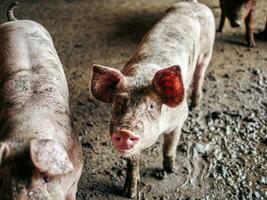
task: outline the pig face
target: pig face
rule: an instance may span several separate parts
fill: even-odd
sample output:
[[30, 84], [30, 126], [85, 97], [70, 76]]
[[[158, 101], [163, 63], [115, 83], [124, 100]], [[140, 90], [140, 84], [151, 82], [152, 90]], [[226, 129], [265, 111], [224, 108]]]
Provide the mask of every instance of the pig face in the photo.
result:
[[20, 144], [4, 142], [5, 143], [0, 143], [0, 194], [1, 200], [65, 200], [68, 191], [65, 191], [69, 183], [66, 184], [66, 182], [64, 174], [68, 173], [73, 170], [73, 166], [64, 148], [53, 140], [33, 140], [28, 144]]
[[252, 4], [251, 5], [252, 0], [220, 0], [220, 2], [222, 10], [227, 18], [228, 18], [232, 27], [240, 27], [242, 23], [248, 14], [251, 8]]
[[113, 103], [112, 117], [110, 123], [110, 132], [114, 148], [121, 153], [125, 155], [131, 155], [154, 144], [160, 134], [160, 127], [162, 119], [162, 109], [164, 105], [166, 105], [171, 108], [179, 105], [184, 100], [184, 88], [179, 66], [174, 66], [169, 68], [157, 71], [151, 81], [149, 78], [134, 76], [124, 76], [120, 71], [94, 64], [91, 81], [91, 93], [99, 100], [108, 103]]

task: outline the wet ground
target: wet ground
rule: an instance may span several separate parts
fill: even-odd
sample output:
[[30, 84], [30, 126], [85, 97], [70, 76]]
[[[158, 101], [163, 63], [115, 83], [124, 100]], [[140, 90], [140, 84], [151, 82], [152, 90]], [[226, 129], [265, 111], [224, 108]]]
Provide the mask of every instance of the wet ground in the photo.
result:
[[[137, 199], [157, 199], [161, 200], [174, 199], [203, 199], [207, 200], [236, 199], [267, 199], [267, 71], [267, 42], [257, 41], [257, 47], [251, 49], [244, 46], [244, 29], [234, 30], [227, 24], [223, 34], [217, 34], [213, 57], [208, 69], [204, 85], [204, 97], [198, 110], [190, 111], [189, 116], [183, 128], [182, 138], [177, 150], [178, 159], [176, 173], [162, 177], [160, 172], [162, 159], [162, 138], [154, 145], [143, 152], [141, 164], [141, 179], [140, 188]], [[70, 92], [70, 103], [76, 128], [80, 136], [84, 154], [85, 166], [79, 185], [78, 200], [101, 199], [126, 199], [120, 196], [125, 177], [126, 161], [113, 151], [108, 130], [108, 123], [110, 115], [110, 107], [94, 100], [87, 90], [92, 62], [114, 67], [120, 69], [130, 57], [144, 34], [162, 15], [175, 0], [86, 0], [82, 1], [74, 0], [59, 1], [21, 0], [22, 4], [16, 11], [16, 16], [20, 19], [32, 19], [44, 25], [52, 35], [67, 76]], [[258, 0], [255, 26], [256, 32], [264, 28], [267, 12], [267, 0]], [[203, 0], [213, 11], [218, 25], [220, 12], [218, 0]], [[5, 22], [4, 12], [10, 1], [0, 0], [0, 22]]]

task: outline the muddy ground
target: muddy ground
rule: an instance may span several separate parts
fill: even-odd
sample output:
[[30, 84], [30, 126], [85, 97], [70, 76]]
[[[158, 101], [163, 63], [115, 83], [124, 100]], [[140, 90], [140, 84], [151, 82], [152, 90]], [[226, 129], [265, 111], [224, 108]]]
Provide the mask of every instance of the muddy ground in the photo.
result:
[[[204, 97], [198, 110], [191, 111], [184, 127], [180, 144], [177, 150], [178, 159], [177, 164], [177, 172], [164, 177], [160, 176], [162, 157], [162, 138], [154, 145], [143, 152], [141, 166], [141, 180], [139, 193], [137, 199], [158, 199], [162, 200], [171, 199], [208, 199], [212, 200], [231, 199], [267, 199], [267, 121], [266, 117], [267, 107], [267, 42], [257, 41], [257, 47], [252, 49], [244, 46], [244, 28], [236, 30], [231, 29], [227, 23], [223, 34], [217, 34], [213, 57], [207, 72], [204, 87]], [[130, 57], [144, 34], [162, 15], [167, 8], [177, 0], [86, 0], [82, 1], [74, 0], [59, 1], [49, 0], [21, 0], [21, 5], [16, 12], [16, 16], [20, 19], [32, 19], [44, 25], [52, 35], [60, 57], [65, 69], [70, 91], [70, 103], [75, 126], [80, 136], [83, 148], [85, 164], [83, 174], [79, 183], [78, 200], [101, 199], [126, 199], [120, 196], [125, 177], [126, 161], [113, 151], [108, 130], [108, 123], [110, 116], [110, 106], [95, 101], [88, 92], [88, 85], [92, 63], [97, 63], [114, 67], [120, 69]], [[255, 26], [256, 32], [263, 29], [267, 14], [267, 0], [258, 0]], [[218, 0], [203, 0], [213, 11], [218, 25], [220, 12]], [[5, 10], [10, 1], [0, 0], [0, 23], [5, 21]]]

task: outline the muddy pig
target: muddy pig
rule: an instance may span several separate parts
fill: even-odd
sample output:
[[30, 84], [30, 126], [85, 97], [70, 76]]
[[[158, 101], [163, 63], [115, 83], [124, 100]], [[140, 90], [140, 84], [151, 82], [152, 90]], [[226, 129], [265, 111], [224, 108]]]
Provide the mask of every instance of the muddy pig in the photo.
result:
[[221, 17], [219, 27], [217, 31], [222, 32], [226, 17], [230, 20], [230, 24], [233, 28], [240, 27], [241, 27], [243, 21], [245, 20], [246, 34], [246, 41], [248, 46], [251, 47], [255, 47], [256, 45], [254, 38], [253, 30], [254, 28], [254, 17], [256, 6], [256, 0], [220, 0], [221, 12]]
[[14, 3], [8, 8], [8, 17], [9, 21], [0, 25], [0, 42], [1, 46], [0, 53], [0, 152], [0, 200], [76, 200], [77, 184], [81, 174], [82, 168], [82, 155], [81, 146], [76, 133], [73, 128], [68, 102], [69, 98], [67, 83], [62, 66], [55, 49], [51, 37], [45, 28], [36, 22], [28, 20], [16, 20], [13, 14], [13, 10], [16, 4]]
[[212, 54], [215, 35], [215, 22], [214, 17], [210, 9], [204, 5], [193, 1], [175, 3], [166, 13], [162, 19], [146, 34], [133, 57], [128, 62], [121, 71], [100, 65], [93, 65], [91, 77], [90, 89], [93, 96], [97, 99], [104, 102], [113, 104], [112, 117], [110, 123], [110, 132], [113, 145], [116, 150], [128, 158], [127, 175], [123, 193], [129, 197], [134, 197], [137, 192], [137, 181], [139, 178], [139, 156], [141, 151], [153, 145], [162, 133], [164, 137], [163, 156], [164, 154], [163, 167], [168, 172], [173, 172], [175, 168], [176, 148], [178, 142], [181, 134], [181, 128], [188, 115], [187, 91], [193, 79], [192, 105], [196, 106], [199, 102], [202, 92], [202, 86], [206, 69], [210, 61]]

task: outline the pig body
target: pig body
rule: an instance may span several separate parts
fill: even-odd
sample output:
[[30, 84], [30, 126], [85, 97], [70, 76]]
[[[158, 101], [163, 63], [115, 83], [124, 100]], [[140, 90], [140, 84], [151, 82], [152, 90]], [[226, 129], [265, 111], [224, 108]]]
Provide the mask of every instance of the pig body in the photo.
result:
[[[2, 183], [0, 187], [0, 200], [76, 200], [77, 185], [82, 169], [82, 157], [81, 146], [72, 125], [68, 101], [69, 96], [68, 91], [67, 84], [62, 66], [55, 49], [50, 35], [44, 27], [35, 22], [27, 20], [17, 20], [8, 22], [0, 25], [0, 42], [1, 46], [0, 53], [0, 125], [0, 180]], [[14, 19], [11, 14], [10, 19]]]
[[125, 195], [132, 197], [136, 195], [137, 189], [137, 181], [139, 177], [139, 158], [140, 152], [155, 143], [160, 135], [164, 133], [164, 140], [163, 153], [164, 157], [163, 164], [164, 169], [168, 172], [173, 172], [175, 167], [176, 147], [180, 137], [182, 126], [188, 115], [188, 106], [186, 101], [187, 91], [193, 79], [192, 105], [196, 106], [199, 102], [202, 92], [202, 85], [206, 69], [210, 61], [213, 49], [215, 34], [215, 24], [214, 17], [209, 8], [202, 4], [193, 1], [176, 3], [170, 8], [162, 19], [146, 34], [134, 55], [124, 67], [121, 71], [98, 65], [93, 66], [91, 81], [91, 92], [98, 100], [109, 103], [113, 103], [113, 108], [112, 117], [110, 123], [110, 132], [113, 144], [116, 150], [128, 157], [128, 162], [126, 182], [124, 188]]
[[245, 21], [246, 31], [246, 41], [248, 46], [251, 47], [255, 47], [256, 45], [254, 38], [253, 29], [254, 31], [254, 18], [256, 6], [256, 0], [220, 0], [221, 12], [221, 17], [218, 32], [222, 32], [225, 21], [225, 17], [229, 19], [230, 23], [233, 28], [240, 27], [243, 21]]

